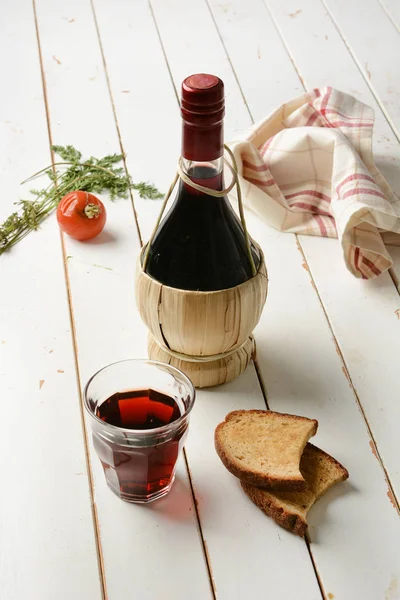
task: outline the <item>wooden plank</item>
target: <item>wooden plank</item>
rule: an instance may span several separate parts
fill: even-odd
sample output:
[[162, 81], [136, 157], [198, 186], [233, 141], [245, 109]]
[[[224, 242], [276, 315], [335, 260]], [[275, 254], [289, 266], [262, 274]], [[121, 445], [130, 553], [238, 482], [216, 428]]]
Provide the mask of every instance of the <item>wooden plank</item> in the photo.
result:
[[[54, 217], [50, 217], [37, 233], [33, 233], [0, 258], [1, 300], [0, 313], [0, 388], [2, 407], [2, 431], [0, 439], [0, 451], [2, 470], [2, 492], [0, 496], [0, 586], [2, 598], [9, 600], [25, 598], [98, 600], [102, 597], [98, 569], [79, 402], [59, 234]], [[50, 157], [32, 3], [19, 1], [11, 4], [0, 3], [0, 73], [4, 86], [0, 110], [0, 155], [2, 190], [0, 216], [1, 222], [15, 209], [14, 202], [28, 195], [29, 185], [23, 194], [19, 182], [49, 163]]]
[[[329, 497], [322, 501], [311, 520], [311, 537], [319, 543], [311, 547], [326, 594], [348, 597], [362, 596], [371, 599], [381, 597], [398, 574], [397, 553], [399, 523], [396, 512], [389, 502], [384, 475], [369, 446], [370, 440], [352, 390], [342, 372], [342, 364], [332, 340], [332, 334], [306, 271], [302, 266], [303, 257], [297, 250], [294, 237], [271, 230], [251, 215], [248, 219], [251, 233], [262, 243], [270, 270], [271, 289], [262, 323], [257, 331], [259, 359], [272, 407], [317, 417], [320, 421], [320, 432], [316, 441], [344, 462], [351, 471], [351, 482], [331, 494], [333, 502], [328, 504]], [[252, 2], [241, 4], [232, 2], [219, 8], [224, 15], [226, 29], [231, 25], [229, 43], [224, 33], [219, 30], [251, 111], [251, 103], [242, 79], [242, 69], [254, 73], [258, 59], [257, 45], [252, 55], [255, 60], [238, 64], [230, 52], [234, 45], [237, 53], [254, 42], [258, 30], [264, 40], [276, 35], [263, 5]], [[212, 22], [204, 16], [204, 4], [192, 1], [190, 16], [184, 9], [184, 4], [174, 1], [175, 25], [180, 32], [191, 31], [191, 24], [197, 22], [197, 34], [208, 41], [203, 48], [203, 68], [222, 74], [223, 65], [215, 58], [220, 55], [221, 47]], [[168, 13], [162, 0], [153, 0], [152, 3], [172, 74], [178, 71], [174, 61], [179, 62], [179, 71], [190, 70], [191, 58], [187, 38], [183, 36], [178, 40], [169, 26]], [[266, 55], [264, 65], [264, 101], [267, 106], [269, 93], [278, 72], [284, 81], [289, 66], [293, 77], [293, 68], [288, 58], [273, 71], [268, 69], [271, 57]], [[237, 114], [244, 110], [242, 103], [233, 108]], [[371, 514], [380, 515], [374, 523], [369, 518]], [[337, 268], [344, 268], [338, 257]], [[264, 29], [256, 26], [260, 18]], [[365, 550], [375, 548], [368, 557]], [[246, 19], [241, 18], [242, 10], [246, 11]], [[348, 565], [351, 559], [353, 567], [350, 573]], [[287, 88], [288, 98], [292, 95], [291, 88]], [[368, 518], [368, 529], [363, 523]], [[235, 11], [240, 14], [235, 20]], [[170, 57], [170, 43], [173, 51]]]
[[[272, 597], [320, 598], [320, 593], [306, 546], [300, 540], [286, 534], [256, 510], [241, 491], [236, 480], [225, 471], [214, 450], [213, 431], [229, 410], [246, 407], [265, 407], [254, 369], [250, 368], [243, 377], [229, 385], [214, 389], [199, 391], [192, 419], [191, 431], [186, 445], [188, 458], [196, 495], [201, 524], [218, 598], [242, 598], [246, 590], [251, 589], [264, 593], [266, 572]], [[147, 3], [143, 2], [125, 4], [116, 15], [108, 1], [96, 0], [95, 7], [122, 139], [135, 178], [145, 178], [168, 185], [174, 173], [180, 139], [180, 122], [175, 95], [169, 79], [162, 51]], [[158, 204], [138, 200], [135, 196], [135, 203], [144, 240], [149, 235], [159, 208]], [[289, 578], [282, 577], [281, 564], [287, 560], [296, 576]], [[163, 40], [166, 44], [169, 38], [164, 36], [164, 32], [172, 34], [175, 29], [159, 20]], [[171, 68], [188, 75], [188, 65], [179, 66], [171, 62]], [[197, 22], [208, 21], [210, 16], [198, 14], [197, 7], [194, 18]], [[154, 135], [148, 133], [150, 119], [151, 131], [157, 132], [157, 150], [155, 155]], [[212, 44], [210, 50], [223, 58], [218, 45]], [[174, 19], [180, 9], [174, 4], [170, 9]], [[181, 40], [185, 47], [192, 44], [188, 36]], [[118, 92], [123, 89], [130, 90], [128, 102], [125, 94]], [[219, 62], [215, 65], [220, 71], [226, 67]], [[142, 107], [146, 104], [148, 108], [147, 117]], [[153, 5], [158, 20], [158, 6]], [[146, 62], [140, 59], [145, 54]]]
[[[222, 464], [214, 449], [214, 430], [229, 411], [241, 409], [266, 409], [254, 368], [252, 363], [239, 379], [223, 386], [199, 392], [197, 410], [193, 418], [193, 428], [186, 444], [187, 453], [205, 541], [211, 564], [213, 578], [218, 598], [237, 600], [244, 598], [250, 589], [255, 596], [267, 593], [272, 598], [290, 599], [294, 598], [319, 599], [321, 594], [307, 548], [303, 541], [281, 528], [263, 514], [244, 494], [238, 480], [229, 473]], [[285, 565], [290, 565], [291, 577], [284, 577]]]
[[360, 4], [343, 0], [324, 0], [325, 5], [347, 44], [350, 48], [360, 70], [363, 74], [375, 96], [400, 140], [400, 66], [398, 58], [400, 54], [400, 36], [388, 15], [378, 0], [365, 0]]
[[[128, 505], [115, 497], [106, 487], [101, 465], [90, 444], [91, 463], [95, 485], [95, 497], [100, 529], [108, 598], [114, 600], [135, 596], [149, 599], [167, 597], [173, 589], [174, 598], [186, 599], [188, 588], [193, 588], [193, 597], [202, 600], [212, 596], [189, 482], [183, 460], [179, 464], [177, 479], [171, 495], [151, 506]], [[77, 342], [79, 368], [82, 384], [101, 366], [122, 358], [146, 356], [146, 331], [135, 308], [134, 293], [134, 273], [139, 244], [131, 203], [120, 199], [113, 204], [107, 203], [108, 219], [105, 231], [91, 243], [84, 244], [65, 239]], [[53, 137], [57, 143], [73, 143], [85, 153], [99, 156], [119, 150], [119, 143], [103, 69], [102, 60], [90, 3], [69, 2], [68, 9], [46, 0], [39, 0], [38, 5], [39, 29], [42, 43]]]

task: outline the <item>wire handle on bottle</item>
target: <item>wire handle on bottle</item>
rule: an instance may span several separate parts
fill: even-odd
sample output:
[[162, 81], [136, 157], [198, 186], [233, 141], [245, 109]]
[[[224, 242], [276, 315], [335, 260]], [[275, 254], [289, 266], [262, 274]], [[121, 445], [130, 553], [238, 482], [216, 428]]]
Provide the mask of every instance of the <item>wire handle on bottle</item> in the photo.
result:
[[147, 264], [150, 247], [160, 224], [161, 220], [169, 199], [179, 178], [181, 178], [186, 184], [200, 192], [206, 193], [211, 196], [218, 198], [222, 197], [229, 193], [236, 184], [239, 212], [244, 234], [249, 262], [251, 267], [253, 278], [257, 273], [257, 271], [251, 250], [250, 239], [247, 228], [244, 213], [241, 190], [239, 181], [237, 164], [234, 155], [228, 146], [224, 143], [224, 148], [230, 157], [232, 164], [224, 158], [224, 162], [229, 168], [233, 177], [232, 181], [228, 187], [222, 190], [215, 190], [198, 184], [194, 182], [190, 178], [184, 171], [182, 165], [182, 157], [178, 160], [177, 172], [169, 188], [165, 197], [159, 214], [156, 223], [146, 247], [143, 262], [143, 270], [145, 271]]

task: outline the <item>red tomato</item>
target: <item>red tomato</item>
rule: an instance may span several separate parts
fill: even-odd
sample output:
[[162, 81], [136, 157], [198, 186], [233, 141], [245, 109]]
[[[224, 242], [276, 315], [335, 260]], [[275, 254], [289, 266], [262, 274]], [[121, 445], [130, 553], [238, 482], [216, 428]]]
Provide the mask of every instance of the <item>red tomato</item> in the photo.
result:
[[106, 220], [106, 211], [102, 202], [92, 194], [84, 191], [75, 191], [68, 194], [62, 198], [57, 208], [57, 220], [61, 230], [73, 238], [81, 241], [90, 239], [96, 236], [103, 230]]

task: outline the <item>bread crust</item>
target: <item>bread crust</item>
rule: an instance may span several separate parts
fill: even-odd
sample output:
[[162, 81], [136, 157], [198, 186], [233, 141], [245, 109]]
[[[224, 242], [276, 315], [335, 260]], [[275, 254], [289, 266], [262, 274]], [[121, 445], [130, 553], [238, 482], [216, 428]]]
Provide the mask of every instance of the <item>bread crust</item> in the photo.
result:
[[[218, 425], [215, 431], [214, 439], [216, 451], [222, 462], [229, 472], [243, 481], [260, 488], [281, 491], [303, 491], [308, 487], [300, 472], [298, 477], [279, 478], [271, 477], [262, 473], [253, 472], [234, 464], [225, 450], [220, 438], [220, 434], [227, 422], [243, 415], [256, 414], [265, 414], [283, 417], [297, 421], [302, 420], [314, 425], [310, 437], [316, 434], [318, 426], [318, 421], [316, 420], [289, 414], [257, 409], [250, 410], [239, 410], [233, 411], [227, 414], [224, 421]], [[303, 445], [307, 444], [307, 439]]]
[[[308, 512], [316, 501], [331, 487], [335, 484], [345, 480], [350, 476], [347, 469], [338, 461], [333, 457], [319, 448], [308, 442], [305, 448], [302, 459], [308, 460], [311, 458], [318, 462], [322, 460], [326, 466], [329, 465], [332, 469], [329, 480], [326, 485], [322, 487], [319, 493], [310, 485], [311, 498], [298, 499], [298, 511], [304, 514], [299, 514], [289, 505], [285, 508], [285, 499], [280, 496], [275, 496], [273, 491], [269, 492], [253, 486], [242, 480], [241, 485], [244, 491], [255, 504], [278, 524], [293, 533], [304, 538], [308, 528], [306, 518]], [[289, 499], [293, 503], [293, 498]]]
[[305, 447], [305, 451], [316, 451], [320, 456], [323, 455], [326, 460], [336, 467], [337, 470], [340, 471], [340, 474], [335, 482], [339, 482], [347, 480], [349, 477], [349, 473], [347, 469], [337, 460], [332, 456], [320, 448], [309, 442], [308, 441]]
[[309, 422], [314, 422], [317, 430], [318, 425], [318, 421], [315, 419], [311, 419], [307, 417], [299, 416], [291, 414], [274, 411], [269, 410], [255, 409], [241, 409], [240, 410], [230, 411], [226, 416], [224, 421], [229, 421], [238, 416], [249, 414], [266, 414], [281, 417], [286, 417], [297, 421], [302, 420]]
[[284, 509], [284, 508], [275, 504], [275, 499], [266, 497], [265, 493], [255, 487], [250, 485], [243, 481], [241, 481], [241, 485], [244, 491], [255, 504], [266, 514], [282, 527], [301, 537], [304, 537], [308, 528], [307, 522], [302, 517]]

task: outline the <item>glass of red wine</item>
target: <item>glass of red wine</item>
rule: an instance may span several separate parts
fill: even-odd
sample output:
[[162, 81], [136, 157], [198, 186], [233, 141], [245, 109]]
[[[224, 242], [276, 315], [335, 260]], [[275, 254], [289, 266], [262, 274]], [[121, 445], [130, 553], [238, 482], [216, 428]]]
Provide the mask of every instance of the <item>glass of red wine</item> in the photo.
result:
[[190, 414], [195, 398], [195, 391], [191, 382], [181, 371], [167, 364], [150, 360], [130, 359], [108, 365], [92, 376], [85, 387], [84, 396], [85, 409], [89, 412], [94, 445], [103, 467], [107, 483], [113, 492], [123, 500], [134, 503], [148, 503], [164, 496], [170, 491], [174, 480], [176, 463], [187, 434]]

